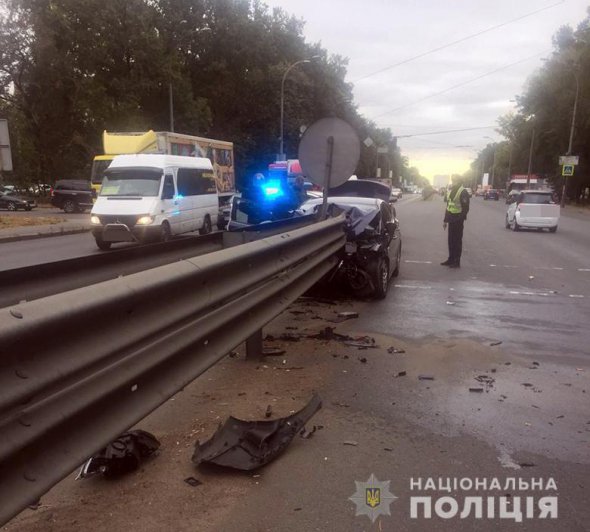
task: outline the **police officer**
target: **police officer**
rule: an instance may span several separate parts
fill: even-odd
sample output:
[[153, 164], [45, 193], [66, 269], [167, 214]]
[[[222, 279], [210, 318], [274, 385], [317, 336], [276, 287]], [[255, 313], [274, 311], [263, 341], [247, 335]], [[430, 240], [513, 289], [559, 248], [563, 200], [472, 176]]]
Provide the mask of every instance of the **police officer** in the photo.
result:
[[448, 242], [449, 256], [447, 260], [440, 264], [452, 268], [459, 268], [462, 251], [462, 241], [464, 225], [469, 209], [469, 196], [468, 191], [461, 185], [461, 176], [455, 174], [452, 178], [452, 186], [446, 197], [447, 205], [442, 228], [446, 230], [448, 224]]

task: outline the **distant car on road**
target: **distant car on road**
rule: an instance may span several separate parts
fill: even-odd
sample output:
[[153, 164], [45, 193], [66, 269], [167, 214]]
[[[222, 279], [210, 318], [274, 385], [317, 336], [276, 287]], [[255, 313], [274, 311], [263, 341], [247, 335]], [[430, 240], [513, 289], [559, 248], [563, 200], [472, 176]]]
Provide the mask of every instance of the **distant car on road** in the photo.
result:
[[31, 211], [33, 208], [37, 207], [37, 203], [33, 200], [26, 199], [13, 193], [2, 190], [0, 193], [0, 209], [6, 209], [10, 211], [16, 211], [20, 209], [27, 211]]
[[486, 200], [493, 200], [498, 201], [500, 197], [500, 195], [498, 191], [494, 189], [489, 189], [484, 192], [483, 199]]
[[67, 213], [83, 212], [88, 209], [92, 208], [96, 196], [96, 192], [92, 187], [90, 181], [65, 179], [56, 181], [55, 187], [51, 191], [51, 204]]
[[505, 221], [505, 227], [514, 231], [518, 231], [523, 228], [528, 228], [542, 230], [546, 228], [551, 232], [556, 232], [558, 226], [560, 214], [560, 205], [554, 202], [552, 191], [536, 190], [525, 190], [518, 193], [515, 197], [515, 201], [508, 206]]
[[392, 188], [391, 190], [391, 194], [392, 198], [394, 195], [397, 199], [401, 199], [402, 197], [402, 190], [399, 188]]

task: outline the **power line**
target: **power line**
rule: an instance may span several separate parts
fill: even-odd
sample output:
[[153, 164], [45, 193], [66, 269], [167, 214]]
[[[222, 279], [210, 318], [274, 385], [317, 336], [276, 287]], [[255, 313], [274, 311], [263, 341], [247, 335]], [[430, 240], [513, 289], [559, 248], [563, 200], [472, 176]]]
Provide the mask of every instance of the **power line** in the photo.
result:
[[483, 78], [521, 63], [525, 62], [533, 58], [548, 52], [551, 50], [546, 50], [528, 57], [493, 70], [471, 79], [452, 86], [415, 101], [393, 109], [372, 117], [372, 121], [383, 116], [417, 104], [426, 100], [445, 93]]
[[430, 132], [418, 133], [406, 135], [399, 135], [395, 137], [399, 139], [401, 138], [420, 137], [418, 136], [434, 135], [446, 133], [461, 132], [474, 130], [487, 129], [493, 129], [497, 127], [497, 125], [490, 126], [481, 126], [468, 128], [454, 129], [438, 131]]
[[566, 2], [562, 0], [561, 1], [528, 13], [500, 24], [490, 27], [486, 29], [432, 49], [402, 61], [381, 69], [365, 75], [354, 80], [353, 83], [357, 83], [357, 82], [408, 63], [428, 55], [439, 51], [454, 45], [502, 27], [534, 15], [538, 13], [549, 9]]

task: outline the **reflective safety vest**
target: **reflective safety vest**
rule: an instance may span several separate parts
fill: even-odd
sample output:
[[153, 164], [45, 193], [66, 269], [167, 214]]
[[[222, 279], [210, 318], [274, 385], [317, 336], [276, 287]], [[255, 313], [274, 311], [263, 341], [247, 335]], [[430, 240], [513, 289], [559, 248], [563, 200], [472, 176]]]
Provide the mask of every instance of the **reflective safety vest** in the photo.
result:
[[460, 202], [460, 198], [462, 191], [463, 193], [464, 187], [460, 185], [454, 197], [451, 197], [450, 191], [447, 200], [447, 209], [450, 213], [454, 214], [458, 214], [462, 213], [462, 207]]

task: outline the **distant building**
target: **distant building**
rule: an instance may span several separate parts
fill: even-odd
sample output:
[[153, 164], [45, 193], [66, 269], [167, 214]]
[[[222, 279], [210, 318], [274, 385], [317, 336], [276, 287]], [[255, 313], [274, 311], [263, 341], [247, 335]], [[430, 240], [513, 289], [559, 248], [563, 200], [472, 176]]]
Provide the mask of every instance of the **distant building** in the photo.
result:
[[447, 188], [448, 185], [450, 181], [450, 177], [447, 173], [446, 175], [435, 175], [433, 178], [433, 187], [437, 190], [441, 189], [442, 188]]

